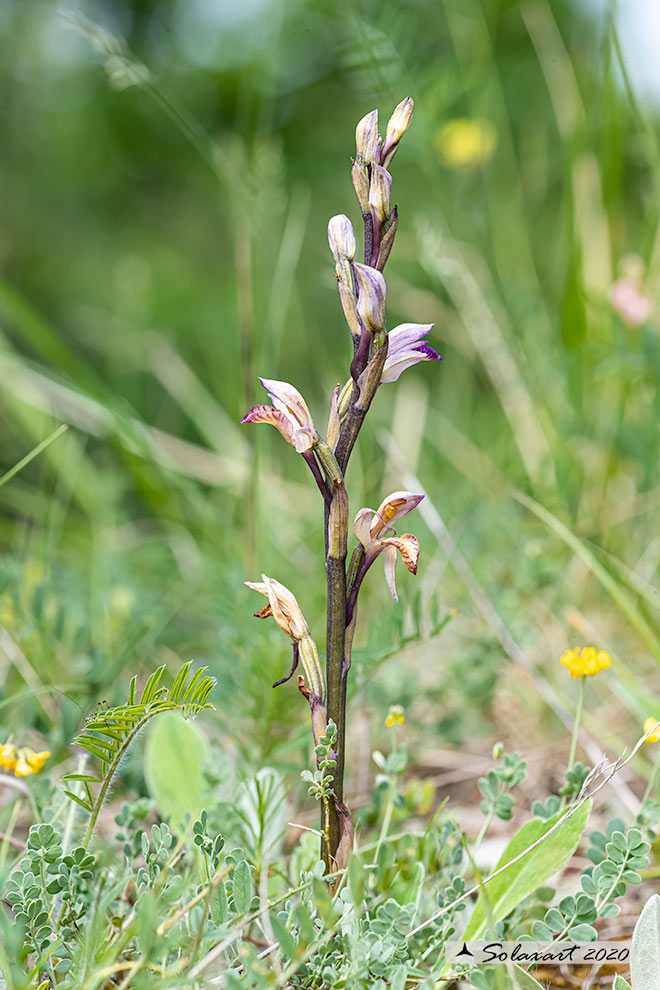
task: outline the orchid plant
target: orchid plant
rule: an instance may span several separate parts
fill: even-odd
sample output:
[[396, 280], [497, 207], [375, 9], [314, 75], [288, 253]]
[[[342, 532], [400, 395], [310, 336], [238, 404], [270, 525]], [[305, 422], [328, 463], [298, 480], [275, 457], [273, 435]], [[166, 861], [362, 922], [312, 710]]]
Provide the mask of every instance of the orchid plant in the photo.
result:
[[386, 497], [376, 511], [362, 507], [355, 516], [353, 531], [357, 542], [348, 563], [349, 505], [345, 477], [349, 460], [366, 415], [380, 385], [397, 381], [403, 371], [419, 362], [442, 359], [426, 340], [433, 325], [405, 323], [386, 331], [386, 284], [383, 272], [394, 242], [398, 223], [398, 207], [391, 205], [392, 177], [389, 170], [401, 140], [411, 123], [414, 102], [408, 97], [398, 105], [388, 122], [384, 139], [378, 134], [378, 110], [369, 113], [357, 124], [352, 179], [362, 217], [364, 232], [364, 263], [355, 260], [357, 248], [353, 226], [346, 215], [333, 216], [328, 225], [328, 241], [334, 260], [340, 304], [352, 338], [353, 350], [349, 376], [343, 388], [338, 385], [332, 393], [325, 440], [319, 433], [303, 396], [289, 383], [261, 378], [272, 404], [255, 405], [243, 418], [242, 423], [271, 423], [308, 464], [325, 504], [325, 527], [327, 604], [325, 677], [322, 671], [319, 653], [295, 596], [282, 584], [264, 575], [261, 582], [247, 585], [268, 598], [268, 605], [255, 614], [261, 618], [272, 616], [293, 643], [293, 663], [290, 674], [273, 687], [287, 681], [301, 663], [303, 674], [298, 677], [298, 687], [310, 705], [317, 759], [330, 724], [336, 734], [334, 759], [323, 765], [331, 767], [331, 787], [323, 791], [326, 803], [322, 817], [322, 856], [328, 873], [344, 866], [353, 844], [351, 815], [343, 801], [347, 687], [360, 588], [371, 565], [382, 553], [388, 587], [396, 602], [395, 570], [398, 553], [409, 571], [416, 574], [420, 545], [413, 534], [398, 535], [392, 525], [416, 507], [424, 496], [401, 490]]

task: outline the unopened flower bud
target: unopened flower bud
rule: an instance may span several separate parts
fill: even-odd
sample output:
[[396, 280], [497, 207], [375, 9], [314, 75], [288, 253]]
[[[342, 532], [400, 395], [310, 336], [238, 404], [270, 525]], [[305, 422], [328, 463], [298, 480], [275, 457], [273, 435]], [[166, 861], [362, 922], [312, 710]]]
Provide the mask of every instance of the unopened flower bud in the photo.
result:
[[382, 223], [389, 218], [391, 213], [390, 206], [392, 183], [392, 178], [389, 172], [384, 168], [374, 163], [371, 170], [371, 176], [369, 192], [369, 203], [377, 219]]
[[396, 205], [392, 211], [388, 221], [383, 225], [377, 260], [375, 266], [379, 271], [383, 270], [391, 252], [398, 224], [398, 211]]
[[378, 111], [374, 110], [362, 118], [359, 122], [356, 128], [356, 143], [357, 161], [361, 164], [368, 164], [379, 159]]
[[329, 245], [336, 263], [342, 258], [347, 258], [350, 262], [354, 258], [356, 250], [356, 241], [352, 225], [349, 219], [344, 215], [339, 215], [332, 217], [328, 224], [328, 239]]
[[374, 268], [356, 262], [354, 268], [358, 289], [358, 296], [357, 309], [365, 329], [370, 332], [382, 329], [385, 325], [385, 314], [386, 284], [383, 275]]
[[352, 378], [349, 378], [340, 391], [338, 401], [338, 410], [340, 418], [343, 418], [348, 411], [353, 388], [353, 382]]
[[354, 338], [359, 338], [360, 334], [360, 330], [355, 293], [352, 288], [347, 287], [344, 283], [341, 276], [338, 276], [338, 287], [342, 308], [351, 333]]
[[388, 167], [396, 152], [399, 143], [409, 126], [413, 115], [413, 99], [407, 96], [396, 108], [388, 122], [385, 139], [381, 154], [381, 160], [384, 167]]
[[327, 433], [326, 441], [331, 450], [335, 451], [340, 431], [339, 399], [340, 387], [338, 384], [333, 391], [331, 399]]
[[365, 165], [361, 164], [356, 161], [352, 167], [352, 180], [355, 192], [363, 215], [369, 213], [369, 184], [368, 171]]

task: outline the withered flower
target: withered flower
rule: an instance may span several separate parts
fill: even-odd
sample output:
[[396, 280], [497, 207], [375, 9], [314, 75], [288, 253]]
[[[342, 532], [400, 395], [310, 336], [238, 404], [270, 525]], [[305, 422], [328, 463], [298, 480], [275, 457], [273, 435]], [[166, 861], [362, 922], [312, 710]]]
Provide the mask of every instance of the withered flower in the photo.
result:
[[293, 593], [277, 581], [262, 573], [262, 582], [244, 582], [247, 586], [268, 598], [269, 604], [256, 614], [259, 618], [273, 617], [278, 625], [293, 642], [306, 676], [308, 685], [315, 695], [323, 702], [325, 697], [325, 688], [320, 659], [315, 641], [312, 639], [308, 625]]

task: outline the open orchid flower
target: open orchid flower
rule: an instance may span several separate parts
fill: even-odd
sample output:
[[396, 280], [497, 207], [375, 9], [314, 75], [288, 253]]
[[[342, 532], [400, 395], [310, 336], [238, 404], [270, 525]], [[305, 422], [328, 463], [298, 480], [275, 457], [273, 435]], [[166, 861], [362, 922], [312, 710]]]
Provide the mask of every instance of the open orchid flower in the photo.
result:
[[[364, 549], [365, 556], [361, 571], [362, 576], [376, 558], [383, 552], [385, 575], [388, 586], [393, 598], [398, 601], [395, 576], [397, 551], [401, 554], [404, 564], [411, 573], [416, 574], [419, 552], [419, 542], [413, 534], [404, 534], [398, 537], [392, 528], [392, 524], [417, 506], [424, 496], [405, 491], [400, 491], [391, 494], [384, 500], [376, 511], [363, 507], [356, 515], [354, 525], [354, 534]], [[392, 536], [380, 536], [385, 532], [392, 532]]]
[[251, 408], [242, 419], [240, 423], [269, 423], [276, 427], [285, 440], [301, 453], [311, 450], [318, 441], [319, 437], [308, 408], [302, 396], [293, 386], [285, 382], [260, 378], [260, 382], [267, 391], [273, 406], [257, 405]]
[[262, 574], [262, 582], [244, 582], [247, 586], [268, 598], [269, 603], [255, 615], [260, 618], [273, 617], [278, 625], [292, 641], [294, 645], [294, 664], [289, 678], [293, 674], [299, 658], [306, 676], [308, 687], [323, 703], [325, 694], [324, 682], [319, 654], [315, 641], [312, 639], [308, 625], [293, 593], [277, 581]]
[[404, 370], [422, 361], [437, 360], [443, 359], [423, 338], [430, 332], [434, 325], [428, 325], [409, 323], [404, 323], [392, 329], [388, 335], [388, 350], [380, 383], [396, 382]]

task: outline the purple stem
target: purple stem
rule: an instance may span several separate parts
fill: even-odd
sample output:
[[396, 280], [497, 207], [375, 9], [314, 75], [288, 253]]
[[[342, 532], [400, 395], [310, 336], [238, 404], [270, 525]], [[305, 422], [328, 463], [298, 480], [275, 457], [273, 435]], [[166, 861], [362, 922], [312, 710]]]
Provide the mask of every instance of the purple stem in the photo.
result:
[[359, 570], [349, 594], [346, 613], [346, 626], [348, 627], [352, 620], [361, 584], [369, 568], [378, 555], [371, 553], [367, 553]]
[[307, 451], [303, 451], [302, 455], [309, 467], [326, 504], [330, 504], [332, 497], [330, 490], [322, 474], [313, 452], [312, 450]]
[[375, 223], [372, 218], [373, 236], [373, 243], [370, 263], [371, 267], [376, 267], [380, 248], [382, 225], [377, 219]]
[[363, 327], [361, 333], [358, 345], [351, 363], [350, 370], [351, 376], [356, 383], [366, 364], [368, 357], [371, 338], [371, 333]]
[[369, 213], [363, 213], [364, 229], [364, 263], [371, 266], [371, 259], [373, 252], [374, 234], [373, 217], [370, 211]]

